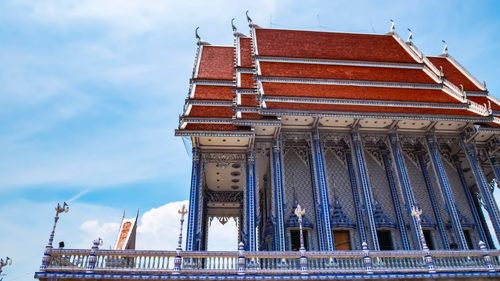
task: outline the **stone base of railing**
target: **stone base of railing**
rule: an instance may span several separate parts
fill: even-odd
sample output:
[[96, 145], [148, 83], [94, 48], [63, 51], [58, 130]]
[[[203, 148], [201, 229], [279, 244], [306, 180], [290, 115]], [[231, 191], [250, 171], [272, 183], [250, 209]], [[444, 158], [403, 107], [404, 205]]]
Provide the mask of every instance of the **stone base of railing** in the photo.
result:
[[[222, 280], [228, 281], [237, 280], [273, 280], [290, 281], [297, 280], [297, 275], [275, 274], [253, 274], [247, 273], [246, 275], [230, 274], [191, 274], [173, 275], [168, 273], [164, 274], [116, 273], [95, 273], [91, 274], [81, 273], [59, 272], [37, 272], [34, 277], [40, 280], [57, 280], [61, 281], [86, 280]], [[301, 275], [299, 280], [351, 280], [356, 279], [360, 280], [367, 279], [394, 280], [404, 280], [457, 279], [473, 278], [480, 281], [485, 280], [499, 280], [500, 276], [500, 272], [448, 272], [426, 273], [379, 273], [375, 272], [372, 274], [353, 274], [349, 273], [339, 274], [315, 274]]]

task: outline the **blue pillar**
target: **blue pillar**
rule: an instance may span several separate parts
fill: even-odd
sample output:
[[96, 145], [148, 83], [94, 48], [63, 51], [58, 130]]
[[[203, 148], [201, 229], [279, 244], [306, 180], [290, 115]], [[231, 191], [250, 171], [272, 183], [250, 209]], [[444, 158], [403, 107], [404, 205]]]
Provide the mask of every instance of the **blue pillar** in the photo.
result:
[[442, 217], [438, 201], [437, 200], [427, 168], [426, 162], [423, 154], [422, 147], [417, 147], [415, 151], [416, 157], [423, 176], [427, 191], [432, 207], [433, 212], [436, 222], [437, 227], [444, 249], [449, 249], [450, 244], [448, 238], [445, 226]]
[[247, 154], [246, 177], [247, 183], [245, 191], [245, 207], [246, 211], [245, 213], [246, 217], [243, 219], [246, 221], [245, 226], [246, 226], [245, 233], [247, 237], [245, 245], [247, 251], [256, 251], [257, 249], [256, 217], [257, 200], [256, 199], [256, 172], [255, 155], [253, 150]]
[[275, 251], [285, 251], [285, 241], [284, 218], [284, 200], [283, 183], [282, 162], [282, 158], [281, 149], [278, 139], [273, 145], [272, 149], [271, 158], [272, 182], [273, 191], [274, 213], [273, 223], [274, 231], [274, 237]]
[[[362, 212], [361, 208], [362, 208], [358, 191], [358, 187], [357, 182], [356, 175], [353, 164], [351, 151], [347, 147], [344, 151], [347, 166], [348, 170], [349, 178], [354, 205], [357, 224], [357, 230], [359, 237], [360, 243], [366, 242], [367, 240]], [[358, 248], [361, 249], [361, 243]]]
[[358, 173], [362, 189], [363, 196], [364, 200], [364, 208], [366, 213], [369, 226], [369, 232], [373, 248], [376, 251], [380, 250], [379, 246], [376, 226], [373, 211], [372, 201], [373, 202], [370, 183], [368, 175], [361, 137], [358, 131], [353, 131], [352, 135], [353, 147], [353, 151], [355, 156]]
[[444, 165], [442, 161], [437, 142], [435, 134], [431, 134], [426, 136], [430, 156], [434, 169], [437, 179], [437, 181], [443, 194], [445, 199], [448, 212], [451, 219], [454, 232], [460, 249], [468, 250], [468, 247], [456, 207], [453, 193], [450, 187], [449, 182]]
[[312, 146], [313, 164], [314, 162], [313, 170], [314, 170], [316, 186], [318, 190], [317, 194], [319, 195], [319, 210], [321, 213], [322, 226], [323, 230], [322, 233], [324, 242], [326, 242], [320, 250], [321, 251], [333, 251], [335, 247], [334, 244], [330, 219], [330, 207], [328, 195], [328, 191], [327, 182], [325, 174], [325, 169], [323, 151], [322, 147], [319, 133], [317, 129], [315, 129], [312, 134]]
[[473, 142], [467, 143], [462, 143], [462, 146], [467, 158], [477, 185], [480, 191], [487, 210], [497, 237], [497, 239], [500, 243], [500, 213], [493, 194], [489, 189], [489, 185], [483, 172], [480, 165], [475, 146]]
[[[405, 205], [410, 219], [412, 220], [412, 230], [415, 235], [416, 243], [421, 249], [418, 237], [417, 230], [418, 229], [415, 218], [411, 214], [411, 207], [413, 207], [415, 203], [414, 197], [410, 186], [406, 167], [399, 148], [397, 135], [391, 135], [390, 138], [392, 152], [395, 162], [395, 166], [406, 203]], [[410, 250], [411, 248], [407, 232], [405, 223], [400, 204], [396, 186], [392, 172], [391, 165], [389, 159], [389, 151], [386, 149], [382, 149], [382, 156], [389, 185], [392, 199], [398, 222], [399, 230], [404, 250]]]
[[199, 229], [199, 222], [200, 214], [199, 209], [200, 191], [200, 180], [201, 182], [200, 174], [201, 170], [200, 159], [200, 153], [198, 148], [193, 147], [192, 152], [192, 170], [190, 192], [189, 204], [188, 221], [187, 228], [186, 247], [186, 251], [193, 251], [198, 250], [197, 236]]
[[486, 151], [487, 154], [496, 180], [499, 185], [500, 185], [500, 160], [496, 157], [493, 155], [491, 155]]
[[466, 181], [465, 175], [464, 175], [460, 159], [456, 155], [452, 157], [463, 189], [463, 190], [466, 197], [469, 208], [473, 216], [474, 222], [475, 222], [475, 226], [479, 234], [481, 240], [485, 243], [488, 248], [490, 249], [489, 240], [485, 233], [483, 225], [474, 203], [474, 200], [471, 193]]

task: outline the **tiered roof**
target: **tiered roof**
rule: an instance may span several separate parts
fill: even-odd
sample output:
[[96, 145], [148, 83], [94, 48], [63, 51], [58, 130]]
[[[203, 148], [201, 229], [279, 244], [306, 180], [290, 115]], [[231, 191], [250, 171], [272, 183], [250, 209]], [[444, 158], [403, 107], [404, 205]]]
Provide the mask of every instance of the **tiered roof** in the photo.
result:
[[255, 126], [280, 126], [282, 116], [353, 116], [357, 118], [395, 118], [465, 121], [492, 127], [500, 127], [500, 102], [489, 95], [485, 85], [479, 82], [446, 52], [439, 56], [426, 56], [411, 42], [405, 42], [394, 32], [383, 34], [363, 34], [291, 30], [263, 28], [250, 23], [250, 36], [234, 31], [234, 46], [214, 46], [200, 40], [188, 96], [177, 135], [194, 135], [208, 132], [221, 133], [254, 134]]

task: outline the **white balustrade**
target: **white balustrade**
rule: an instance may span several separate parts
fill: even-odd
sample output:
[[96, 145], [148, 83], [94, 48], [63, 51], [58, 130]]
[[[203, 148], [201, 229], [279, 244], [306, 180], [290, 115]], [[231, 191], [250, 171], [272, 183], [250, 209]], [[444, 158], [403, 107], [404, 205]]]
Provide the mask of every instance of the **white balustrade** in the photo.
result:
[[[176, 251], [115, 250], [98, 250], [96, 254], [97, 260], [93, 272], [117, 273], [132, 272], [151, 272], [161, 274], [172, 274]], [[201, 274], [238, 274], [238, 251], [217, 252], [213, 251], [181, 252], [182, 262], [180, 273]], [[365, 265], [363, 261], [364, 255], [363, 251], [348, 251], [314, 252], [306, 252], [309, 274], [366, 273]], [[246, 274], [300, 274], [300, 252], [244, 252]], [[424, 251], [370, 251], [369, 255], [372, 262], [372, 269], [374, 273], [391, 272], [395, 273], [416, 272], [427, 272]], [[430, 251], [436, 272], [462, 271], [477, 272], [488, 271], [488, 266], [485, 260], [485, 252], [480, 250], [472, 250], [468, 251]], [[89, 261], [90, 250], [80, 249], [53, 249], [47, 272], [85, 272]], [[494, 270], [500, 270], [500, 250], [491, 250], [487, 252]]]

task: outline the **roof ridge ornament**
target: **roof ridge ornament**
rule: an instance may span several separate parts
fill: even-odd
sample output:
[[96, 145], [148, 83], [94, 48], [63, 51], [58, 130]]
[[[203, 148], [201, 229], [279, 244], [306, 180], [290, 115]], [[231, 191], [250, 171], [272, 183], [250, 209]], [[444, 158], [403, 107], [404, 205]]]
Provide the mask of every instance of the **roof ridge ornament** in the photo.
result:
[[394, 34], [395, 32], [396, 27], [395, 26], [395, 21], [392, 19], [390, 19], [391, 24], [389, 32], [389, 34]]
[[239, 32], [238, 32], [237, 28], [234, 23], [235, 19], [236, 18], [232, 18], [231, 21], [231, 25], [233, 33], [234, 36], [236, 37], [245, 36], [245, 35]]
[[253, 22], [249, 15], [249, 10], [246, 10], [245, 14], [246, 14], [247, 21], [250, 27], [253, 25]]
[[199, 36], [198, 31], [200, 27], [196, 27], [195, 32], [195, 37], [197, 41], [197, 45], [209, 45], [211, 44], [207, 42], [203, 40], [201, 40], [203, 39]]
[[409, 28], [406, 29], [409, 31], [409, 32], [407, 40], [407, 44], [408, 43], [412, 44], [413, 34], [412, 30]]
[[442, 54], [440, 55], [447, 56], [448, 56], [448, 45], [446, 41], [444, 40], [442, 40], [443, 45], [444, 43]]
[[234, 33], [238, 32], [237, 31], [237, 27], [234, 25], [234, 22], [235, 18], [232, 18], [231, 20], [231, 24], [233, 32]]

